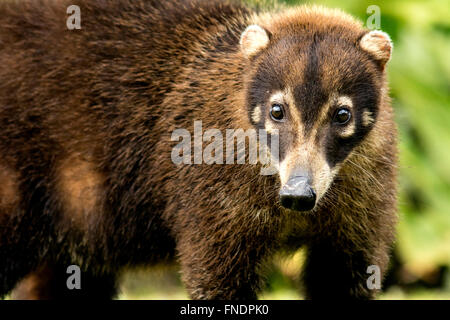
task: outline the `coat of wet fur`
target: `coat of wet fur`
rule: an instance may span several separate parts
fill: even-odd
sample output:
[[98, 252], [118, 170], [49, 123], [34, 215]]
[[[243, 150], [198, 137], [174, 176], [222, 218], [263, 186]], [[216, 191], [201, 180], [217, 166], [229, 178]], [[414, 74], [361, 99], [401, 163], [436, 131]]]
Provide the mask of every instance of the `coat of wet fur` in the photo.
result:
[[[359, 54], [377, 89], [377, 118], [373, 126], [348, 154], [330, 188], [312, 213], [297, 213], [282, 209], [278, 202], [279, 176], [261, 176], [257, 165], [174, 165], [171, 160], [171, 132], [183, 127], [193, 132], [193, 120], [203, 120], [203, 128], [253, 128], [248, 82], [258, 70], [271, 73], [256, 61], [265, 55], [254, 57], [251, 64], [239, 51], [239, 36], [249, 24], [260, 23], [271, 31], [272, 36], [289, 38], [306, 20], [305, 41], [343, 41], [348, 46], [357, 42], [367, 31], [345, 14], [316, 8], [299, 10], [261, 18], [242, 6], [219, 1], [110, 1], [77, 1], [82, 13], [82, 30], [69, 31], [65, 27], [67, 1], [25, 1], [0, 3], [0, 197], [0, 296], [7, 294], [25, 277], [14, 296], [23, 298], [110, 297], [114, 295], [116, 275], [128, 267], [177, 258], [188, 291], [192, 298], [254, 299], [261, 285], [261, 268], [276, 250], [294, 250], [306, 244], [308, 252], [304, 278], [307, 297], [372, 298], [375, 292], [366, 288], [367, 266], [375, 264], [386, 270], [396, 217], [396, 130], [388, 97], [384, 71], [370, 55]], [[79, 293], [68, 292], [61, 283], [65, 268], [72, 264], [80, 265], [89, 284]], [[346, 59], [345, 52], [335, 56]], [[289, 56], [284, 61], [289, 66]]]

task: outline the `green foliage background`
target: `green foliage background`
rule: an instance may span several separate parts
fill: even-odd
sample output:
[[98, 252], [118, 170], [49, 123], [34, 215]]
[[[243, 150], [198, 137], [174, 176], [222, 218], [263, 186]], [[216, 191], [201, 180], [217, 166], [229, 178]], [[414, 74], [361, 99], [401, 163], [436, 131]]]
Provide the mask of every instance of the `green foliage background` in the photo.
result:
[[[392, 99], [400, 131], [400, 196], [399, 207], [400, 221], [393, 270], [388, 279], [386, 291], [381, 297], [387, 299], [417, 298], [450, 299], [450, 98], [450, 2], [446, 0], [427, 0], [365, 1], [319, 0], [307, 2], [342, 9], [366, 22], [370, 14], [365, 11], [371, 5], [378, 5], [381, 11], [381, 29], [390, 34], [394, 43], [393, 57], [388, 67]], [[186, 298], [174, 270], [172, 274], [154, 273], [149, 278], [139, 273], [125, 276], [122, 298]], [[286, 259], [274, 266], [264, 298], [298, 298], [298, 272], [301, 268], [302, 257], [301, 253]], [[296, 5], [304, 2], [296, 0], [250, 0], [246, 2], [267, 8]], [[150, 295], [141, 296], [139, 292], [149, 291]]]

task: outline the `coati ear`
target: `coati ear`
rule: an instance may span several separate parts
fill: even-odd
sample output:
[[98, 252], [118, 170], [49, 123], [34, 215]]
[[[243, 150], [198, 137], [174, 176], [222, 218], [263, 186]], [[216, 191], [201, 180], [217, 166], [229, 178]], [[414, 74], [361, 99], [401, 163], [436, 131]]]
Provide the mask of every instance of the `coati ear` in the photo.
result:
[[269, 34], [266, 30], [261, 27], [257, 25], [249, 25], [241, 35], [240, 43], [241, 49], [244, 55], [248, 58], [250, 58], [256, 54], [261, 50], [267, 47], [269, 43], [270, 39]]
[[363, 36], [360, 41], [360, 47], [365, 51], [372, 55], [376, 60], [380, 62], [383, 69], [389, 60], [390, 60], [393, 48], [392, 42], [388, 34], [384, 32], [375, 30], [371, 31]]

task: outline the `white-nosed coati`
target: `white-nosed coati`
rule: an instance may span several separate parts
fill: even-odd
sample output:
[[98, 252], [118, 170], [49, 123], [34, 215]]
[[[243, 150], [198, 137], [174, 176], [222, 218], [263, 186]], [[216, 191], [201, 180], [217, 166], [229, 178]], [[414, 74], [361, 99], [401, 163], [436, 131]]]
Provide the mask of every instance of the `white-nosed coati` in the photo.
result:
[[[23, 279], [13, 296], [23, 298], [114, 297], [117, 274], [128, 267], [177, 258], [190, 297], [197, 299], [255, 299], [261, 284], [261, 268], [276, 250], [295, 250], [304, 245], [308, 248], [303, 278], [308, 298], [373, 298], [375, 292], [366, 286], [368, 266], [377, 265], [385, 272], [396, 223], [396, 129], [388, 95], [385, 68], [393, 49], [387, 34], [364, 29], [361, 24], [342, 12], [318, 7], [300, 7], [273, 13], [257, 13], [236, 2], [187, 0], [76, 0], [0, 1], [0, 296], [6, 295]], [[175, 165], [171, 160], [171, 133], [178, 128], [192, 129], [194, 121], [201, 121], [205, 129], [263, 128], [272, 135], [278, 133], [280, 143], [278, 173], [272, 176], [259, 175], [260, 165]], [[83, 271], [82, 290], [66, 289], [66, 267], [77, 263]], [[67, 8], [74, 3], [81, 8], [81, 30], [66, 29]]]

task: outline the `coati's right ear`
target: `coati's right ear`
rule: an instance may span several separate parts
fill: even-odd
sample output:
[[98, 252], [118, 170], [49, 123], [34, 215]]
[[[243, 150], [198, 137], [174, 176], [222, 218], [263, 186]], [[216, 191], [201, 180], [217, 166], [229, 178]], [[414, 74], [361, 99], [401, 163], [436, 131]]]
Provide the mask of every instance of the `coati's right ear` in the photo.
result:
[[257, 25], [249, 25], [241, 35], [240, 44], [241, 50], [246, 58], [250, 58], [259, 52], [263, 49], [267, 47], [270, 41], [270, 36], [268, 31]]

